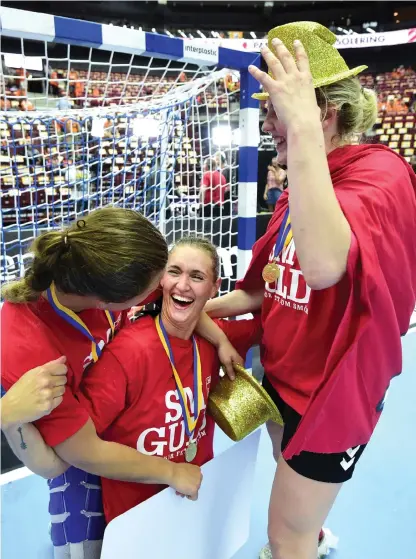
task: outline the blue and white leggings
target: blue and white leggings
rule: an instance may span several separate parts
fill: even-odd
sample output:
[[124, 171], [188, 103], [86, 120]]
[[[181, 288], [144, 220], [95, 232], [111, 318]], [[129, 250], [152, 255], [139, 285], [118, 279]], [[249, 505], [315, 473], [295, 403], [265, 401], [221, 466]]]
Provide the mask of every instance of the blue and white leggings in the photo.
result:
[[50, 496], [49, 503], [49, 509], [51, 524], [51, 537], [54, 548], [54, 559], [99, 559], [105, 527], [105, 522], [102, 503], [101, 482], [99, 477], [85, 472], [74, 467], [70, 467], [65, 473], [56, 478], [48, 480]]

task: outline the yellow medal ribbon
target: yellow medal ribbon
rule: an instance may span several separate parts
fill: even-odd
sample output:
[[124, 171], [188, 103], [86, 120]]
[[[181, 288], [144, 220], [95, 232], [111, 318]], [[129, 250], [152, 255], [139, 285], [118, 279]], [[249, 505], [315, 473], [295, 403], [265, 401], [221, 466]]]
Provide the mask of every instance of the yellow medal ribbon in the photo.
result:
[[[49, 302], [56, 313], [68, 323], [78, 330], [80, 332], [91, 340], [91, 349], [93, 361], [97, 362], [102, 352], [94, 337], [86, 325], [82, 320], [75, 312], [61, 304], [58, 300], [54, 283], [53, 282], [48, 290], [46, 291]], [[109, 311], [105, 310], [105, 314], [108, 320], [112, 333], [112, 337], [114, 337], [115, 329], [115, 323], [113, 314]]]
[[202, 407], [203, 402], [202, 381], [202, 371], [199, 350], [194, 336], [192, 337], [193, 347], [194, 399], [194, 413], [192, 418], [188, 408], [186, 396], [182, 383], [174, 363], [174, 359], [172, 350], [166, 330], [159, 314], [155, 320], [156, 329], [167, 356], [170, 362], [178, 392], [187, 435], [191, 438], [197, 424]]

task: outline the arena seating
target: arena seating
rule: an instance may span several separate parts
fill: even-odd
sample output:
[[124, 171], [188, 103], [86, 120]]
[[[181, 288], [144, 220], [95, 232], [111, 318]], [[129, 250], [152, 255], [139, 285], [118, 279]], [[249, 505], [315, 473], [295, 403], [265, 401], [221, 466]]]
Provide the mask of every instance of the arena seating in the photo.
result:
[[[81, 108], [85, 106], [110, 106], [135, 103], [139, 100], [145, 100], [155, 95], [161, 96], [171, 90], [173, 86], [179, 86], [186, 82], [186, 74], [171, 71], [169, 75], [161, 75], [137, 73], [106, 72], [81, 70], [77, 69], [65, 70], [56, 68], [51, 70], [47, 84], [51, 91], [58, 97], [66, 95], [72, 99], [74, 108]], [[0, 94], [0, 110], [35, 110], [34, 102], [27, 100], [23, 74], [18, 70], [12, 78], [6, 81], [4, 94]], [[204, 102], [210, 109], [225, 110], [227, 105], [226, 91], [233, 91], [240, 86], [231, 80], [224, 79], [220, 81], [219, 90], [215, 92], [207, 88]]]
[[415, 153], [416, 145], [416, 72], [411, 69], [400, 68], [390, 73], [375, 75], [368, 74], [361, 77], [362, 85], [375, 88], [378, 94], [379, 115], [373, 132], [372, 141], [378, 143], [382, 143], [388, 146], [411, 162]]
[[[62, 208], [62, 201], [68, 201], [68, 207], [74, 207], [73, 194], [74, 185], [81, 185], [88, 202], [88, 209], [94, 208], [94, 193], [101, 198], [118, 187], [125, 189], [119, 194], [125, 197], [127, 188], [136, 196], [141, 192], [157, 146], [141, 145], [139, 139], [130, 137], [127, 120], [122, 112], [115, 112], [113, 122], [107, 121], [104, 138], [98, 140], [90, 133], [91, 121], [66, 117], [35, 122], [32, 126], [16, 119], [25, 115], [14, 110], [6, 110], [0, 120], [0, 173], [2, 214], [4, 223], [15, 223], [18, 211], [21, 222], [27, 212], [27, 222], [38, 222], [46, 214]], [[413, 163], [416, 146], [416, 115], [414, 111], [416, 92], [416, 72], [408, 70], [396, 71], [392, 73], [362, 76], [361, 83], [378, 89], [380, 110], [376, 125], [367, 141], [384, 143]], [[179, 76], [163, 79], [146, 75], [146, 87], [143, 75], [95, 72], [87, 76], [85, 71], [70, 71], [69, 90], [75, 98], [76, 108], [85, 103], [100, 105], [105, 102], [110, 105], [136, 101], [138, 97], [161, 94], [175, 83], [183, 83], [184, 77]], [[172, 163], [168, 170], [175, 171], [173, 184], [177, 187], [185, 185], [189, 191], [194, 191], [200, 179], [200, 142], [193, 136], [197, 132], [177, 129], [177, 134], [181, 136], [181, 148], [176, 150], [174, 138], [170, 150]], [[13, 91], [6, 89], [3, 101], [10, 101], [10, 109], [20, 109], [21, 103]], [[221, 94], [216, 93], [216, 103], [211, 106], [208, 101], [215, 95], [207, 90], [204, 105], [217, 112], [221, 107]], [[64, 87], [67, 73], [57, 70], [52, 77], [58, 87]], [[82, 91], [82, 80], [88, 79], [91, 84], [87, 92]], [[88, 150], [76, 148], [87, 145]], [[227, 95], [224, 88], [224, 104]], [[88, 152], [88, 162], [84, 157]], [[19, 74], [16, 79], [23, 80]]]

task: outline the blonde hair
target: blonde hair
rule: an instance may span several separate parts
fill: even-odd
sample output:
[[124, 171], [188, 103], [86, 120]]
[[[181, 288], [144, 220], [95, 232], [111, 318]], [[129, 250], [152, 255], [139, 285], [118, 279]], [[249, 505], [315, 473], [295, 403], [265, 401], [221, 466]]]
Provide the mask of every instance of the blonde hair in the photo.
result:
[[42, 234], [34, 240], [31, 249], [34, 255], [33, 261], [23, 278], [3, 286], [1, 293], [4, 300], [16, 303], [24, 303], [37, 300], [42, 292], [46, 290], [54, 282], [57, 288], [64, 293], [86, 296], [95, 295], [103, 302], [124, 302], [136, 297], [148, 287], [155, 274], [163, 270], [167, 262], [168, 252], [166, 243], [160, 232], [142, 215], [136, 211], [114, 207], [98, 209], [61, 231], [54, 230]]
[[375, 124], [377, 117], [377, 100], [376, 93], [372, 90], [361, 86], [358, 78], [354, 77], [350, 77], [336, 83], [316, 89], [316, 95], [318, 104], [325, 116], [326, 111], [330, 108], [335, 108], [338, 112], [338, 134], [334, 141], [339, 145], [351, 143], [357, 140], [368, 130]]

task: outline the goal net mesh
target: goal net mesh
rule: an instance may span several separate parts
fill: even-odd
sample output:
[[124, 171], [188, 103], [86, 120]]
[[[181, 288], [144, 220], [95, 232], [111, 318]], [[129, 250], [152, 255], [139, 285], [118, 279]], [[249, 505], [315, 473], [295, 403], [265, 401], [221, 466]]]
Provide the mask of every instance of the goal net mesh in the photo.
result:
[[[238, 73], [154, 58], [149, 58], [76, 46], [21, 39], [4, 38], [1, 53], [2, 71], [0, 83], [0, 128], [1, 232], [2, 238], [1, 281], [10, 280], [22, 275], [29, 259], [28, 246], [41, 231], [64, 225], [98, 208], [116, 205], [140, 211], [162, 230], [169, 244], [186, 235], [195, 234], [206, 236], [219, 248], [222, 264], [222, 292], [229, 291], [237, 256], [237, 238], [236, 217], [239, 95]], [[218, 182], [210, 194], [199, 189], [205, 175]]]

